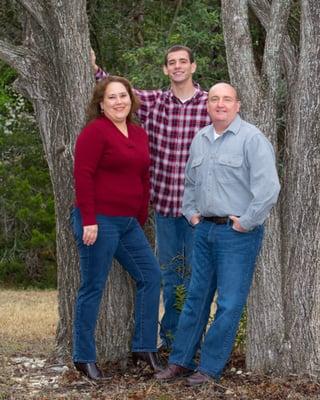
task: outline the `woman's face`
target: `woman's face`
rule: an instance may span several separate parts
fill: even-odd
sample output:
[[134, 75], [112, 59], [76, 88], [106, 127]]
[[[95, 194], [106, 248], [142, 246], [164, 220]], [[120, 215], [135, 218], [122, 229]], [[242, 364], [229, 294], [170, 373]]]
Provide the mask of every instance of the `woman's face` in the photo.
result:
[[103, 101], [100, 104], [101, 109], [102, 109], [105, 116], [115, 123], [120, 123], [125, 121], [131, 109], [131, 105], [132, 103], [128, 92], [126, 88], [122, 83], [118, 82], [112, 82], [106, 87]]

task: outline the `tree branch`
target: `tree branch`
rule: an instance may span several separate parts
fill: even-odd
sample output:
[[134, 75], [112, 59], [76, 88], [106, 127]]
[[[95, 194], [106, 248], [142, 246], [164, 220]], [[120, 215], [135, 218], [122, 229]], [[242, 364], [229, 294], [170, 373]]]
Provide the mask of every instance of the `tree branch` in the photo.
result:
[[27, 71], [25, 68], [25, 59], [31, 56], [31, 53], [25, 47], [21, 46], [15, 46], [7, 42], [0, 40], [0, 58], [23, 75], [26, 75]]
[[[290, 10], [291, 1], [284, 0], [283, 2], [281, 1], [273, 2], [272, 6], [274, 10], [272, 19], [274, 20], [272, 24], [274, 26], [275, 24], [275, 19], [280, 20], [279, 27], [282, 28], [282, 50], [283, 50], [281, 59], [284, 65], [283, 66], [287, 73], [286, 79], [290, 82], [294, 73], [297, 60], [296, 59], [296, 54], [295, 49], [289, 36], [287, 31], [287, 27], [286, 22], [288, 18]], [[270, 21], [271, 6], [269, 0], [249, 0], [250, 7], [252, 9], [267, 33], [267, 40], [266, 46], [269, 47], [272, 42], [276, 43], [276, 38], [271, 35], [275, 34], [273, 33], [268, 34], [269, 29]], [[283, 20], [276, 17], [279, 12], [283, 16]], [[276, 12], [274, 11], [277, 7], [281, 9]], [[284, 8], [281, 10], [282, 6]]]
[[270, 10], [270, 15], [265, 44], [263, 64], [262, 72], [267, 78], [268, 84], [272, 91], [277, 91], [281, 67], [281, 51], [283, 48], [283, 44], [284, 36], [287, 31], [287, 21], [289, 16], [291, 0], [273, 0]]
[[27, 12], [43, 29], [45, 26], [43, 19], [43, 8], [41, 4], [38, 1], [34, 0], [17, 0], [17, 1]]
[[[236, 0], [238, 1], [221, 0], [222, 12], [222, 17], [228, 66], [231, 82], [242, 81], [241, 89], [243, 94], [252, 93], [251, 100], [253, 104], [248, 105], [248, 109], [255, 109], [257, 105], [256, 99], [260, 90], [260, 77], [255, 64], [251, 36], [249, 28], [248, 15], [248, 7], [247, 0]], [[245, 97], [239, 92], [240, 98]]]
[[249, 0], [249, 4], [251, 8], [252, 9], [262, 25], [266, 31], [269, 25], [270, 15], [270, 10], [271, 6], [269, 1], [267, 0]]
[[168, 32], [167, 37], [170, 38], [170, 36], [174, 27], [176, 19], [178, 15], [182, 5], [182, 1], [184, 0], [178, 0], [177, 3], [174, 15]]

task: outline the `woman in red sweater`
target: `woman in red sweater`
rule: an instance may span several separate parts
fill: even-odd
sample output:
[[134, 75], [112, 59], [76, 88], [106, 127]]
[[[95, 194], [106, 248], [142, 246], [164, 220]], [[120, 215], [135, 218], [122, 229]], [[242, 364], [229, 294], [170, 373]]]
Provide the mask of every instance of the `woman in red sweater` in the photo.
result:
[[140, 127], [132, 123], [132, 115], [138, 107], [138, 103], [127, 80], [121, 77], [110, 76], [96, 85], [88, 111], [88, 122], [76, 141], [74, 171], [76, 198], [76, 205], [72, 213], [73, 229], [80, 256], [81, 283], [76, 301], [73, 340], [73, 359], [75, 367], [91, 379], [101, 379], [103, 374], [96, 364], [95, 331], [100, 302], [111, 265], [114, 256], [136, 282], [135, 321], [135, 328], [132, 340], [132, 357], [135, 364], [140, 359], [156, 370], [160, 368], [156, 357], [157, 331], [160, 285], [160, 269], [141, 227], [147, 221], [149, 197], [149, 168], [150, 164], [147, 133]]

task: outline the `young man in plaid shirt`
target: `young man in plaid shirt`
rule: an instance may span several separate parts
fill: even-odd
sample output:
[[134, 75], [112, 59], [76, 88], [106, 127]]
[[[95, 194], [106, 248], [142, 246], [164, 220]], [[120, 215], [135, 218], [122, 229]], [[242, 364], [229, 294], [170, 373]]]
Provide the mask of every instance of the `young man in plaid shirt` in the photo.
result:
[[[163, 70], [170, 80], [170, 88], [163, 90], [146, 90], [134, 89], [136, 95], [140, 98], [141, 105], [137, 113], [141, 124], [148, 133], [149, 137], [152, 164], [151, 169], [151, 199], [155, 212], [157, 254], [162, 271], [164, 314], [161, 323], [160, 335], [163, 348], [170, 347], [177, 327], [179, 315], [176, 305], [176, 287], [182, 285], [187, 288], [189, 283], [191, 271], [190, 265], [193, 241], [193, 229], [181, 213], [186, 163], [189, 155], [189, 149], [192, 139], [199, 130], [211, 122], [206, 109], [207, 92], [203, 91], [198, 84], [193, 82], [192, 76], [196, 69], [196, 65], [192, 52], [188, 47], [177, 45], [168, 49], [165, 55]], [[106, 73], [96, 66], [93, 58], [97, 80], [105, 78]]]

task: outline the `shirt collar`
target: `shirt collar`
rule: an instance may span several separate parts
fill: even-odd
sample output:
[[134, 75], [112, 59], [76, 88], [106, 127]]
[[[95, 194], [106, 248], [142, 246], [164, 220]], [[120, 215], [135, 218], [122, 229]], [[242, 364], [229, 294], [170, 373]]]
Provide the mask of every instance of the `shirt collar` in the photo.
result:
[[241, 122], [242, 120], [238, 113], [231, 123], [228, 127], [224, 132], [228, 132], [228, 131], [236, 135], [239, 133], [241, 125]]
[[[242, 120], [238, 113], [237, 116], [235, 118], [228, 127], [223, 133], [224, 134], [228, 132], [230, 132], [236, 135], [239, 133], [241, 125]], [[205, 127], [202, 133], [202, 135], [207, 137], [209, 140], [213, 142], [214, 140], [214, 129], [213, 124], [209, 124], [211, 125]]]
[[[192, 101], [202, 95], [203, 92], [199, 84], [195, 82], [193, 82], [194, 88], [195, 86], [195, 91], [193, 96], [185, 102], [187, 103], [190, 101]], [[171, 87], [169, 87], [167, 93], [169, 98], [174, 99], [179, 102], [181, 102], [181, 100], [174, 95], [172, 91]]]

